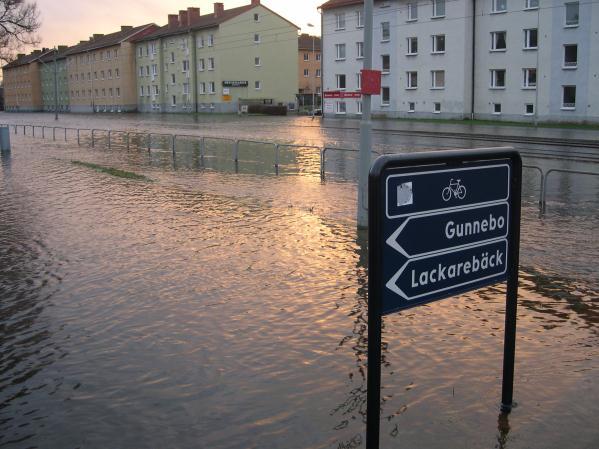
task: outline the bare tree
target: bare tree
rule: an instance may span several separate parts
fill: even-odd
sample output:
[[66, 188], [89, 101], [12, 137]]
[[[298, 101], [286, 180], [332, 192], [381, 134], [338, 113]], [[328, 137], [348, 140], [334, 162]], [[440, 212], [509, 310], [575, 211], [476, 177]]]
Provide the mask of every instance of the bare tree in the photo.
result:
[[17, 51], [24, 47], [38, 45], [41, 39], [35, 34], [41, 25], [39, 18], [39, 12], [35, 1], [29, 2], [22, 0], [0, 0], [0, 61], [9, 62], [15, 58]]

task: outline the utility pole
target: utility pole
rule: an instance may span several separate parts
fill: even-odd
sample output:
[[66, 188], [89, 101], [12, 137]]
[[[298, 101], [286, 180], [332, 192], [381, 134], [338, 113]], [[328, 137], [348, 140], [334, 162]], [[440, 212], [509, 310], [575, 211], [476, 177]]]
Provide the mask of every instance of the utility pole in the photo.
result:
[[54, 83], [55, 105], [55, 120], [58, 121], [58, 84], [57, 65], [57, 53], [58, 51], [56, 47], [54, 47]]
[[[358, 194], [358, 203], [357, 220], [358, 228], [368, 228], [368, 179], [371, 159], [372, 137], [371, 105], [372, 99], [371, 94], [362, 94], [362, 117], [360, 125], [360, 136]], [[365, 19], [364, 28], [364, 51], [363, 70], [372, 70], [373, 26], [373, 0], [364, 0], [364, 15]]]

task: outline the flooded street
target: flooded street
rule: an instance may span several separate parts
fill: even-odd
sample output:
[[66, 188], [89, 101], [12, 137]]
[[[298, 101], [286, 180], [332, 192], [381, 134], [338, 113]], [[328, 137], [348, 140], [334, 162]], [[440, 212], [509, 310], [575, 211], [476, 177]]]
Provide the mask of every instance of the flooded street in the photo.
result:
[[[89, 133], [83, 133], [80, 147], [71, 130], [66, 139], [17, 134], [11, 132], [12, 152], [0, 157], [0, 448], [198, 448], [341, 449], [365, 447], [367, 312], [367, 234], [356, 231], [356, 152], [331, 151], [326, 162], [326, 180], [321, 180], [318, 149], [281, 147], [279, 174], [275, 172], [273, 147], [249, 143], [242, 146], [236, 167], [229, 142], [207, 141], [203, 159], [196, 140], [180, 137], [174, 159], [167, 138], [155, 137], [148, 153], [143, 136], [133, 136], [128, 151], [122, 135], [116, 135], [110, 149], [102, 132], [92, 150]], [[534, 169], [525, 169], [523, 178], [521, 262], [514, 397], [518, 405], [508, 418], [499, 416], [505, 299], [504, 284], [384, 317], [381, 444], [382, 448], [550, 448], [589, 449], [599, 447], [599, 382], [599, 177], [554, 172], [548, 183], [546, 212], [539, 212], [540, 177]], [[358, 134], [332, 121], [330, 129], [307, 118], [200, 118], [127, 115], [119, 117], [65, 116], [55, 125], [50, 114], [0, 114], [0, 122], [234, 138], [294, 144], [357, 148]], [[526, 166], [599, 172], [599, 164], [589, 161], [599, 150], [568, 148], [548, 148], [527, 144]], [[378, 152], [493, 146], [486, 142], [393, 136], [382, 133], [374, 135]], [[98, 164], [144, 175], [149, 181], [127, 179], [102, 173], [71, 161]]]

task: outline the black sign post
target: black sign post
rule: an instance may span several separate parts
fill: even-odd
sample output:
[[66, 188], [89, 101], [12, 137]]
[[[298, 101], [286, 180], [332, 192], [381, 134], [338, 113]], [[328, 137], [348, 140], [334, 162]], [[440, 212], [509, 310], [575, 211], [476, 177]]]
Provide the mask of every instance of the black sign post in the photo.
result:
[[520, 229], [521, 159], [515, 150], [490, 150], [444, 151], [378, 157], [372, 166], [369, 178], [369, 289], [368, 312], [367, 449], [379, 449], [381, 366], [381, 338], [382, 316], [507, 280], [504, 356], [501, 411], [508, 414], [512, 409], [513, 393]]

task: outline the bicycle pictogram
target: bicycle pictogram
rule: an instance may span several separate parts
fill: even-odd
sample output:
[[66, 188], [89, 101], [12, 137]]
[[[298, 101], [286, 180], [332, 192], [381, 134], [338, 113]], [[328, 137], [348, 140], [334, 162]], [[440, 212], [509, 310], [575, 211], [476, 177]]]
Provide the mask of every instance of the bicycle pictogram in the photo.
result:
[[462, 185], [460, 179], [454, 180], [453, 177], [450, 181], [449, 186], [445, 187], [442, 192], [442, 197], [445, 202], [449, 201], [453, 194], [453, 197], [461, 200], [465, 198], [466, 194], [466, 186]]

